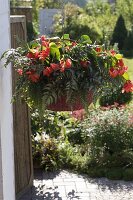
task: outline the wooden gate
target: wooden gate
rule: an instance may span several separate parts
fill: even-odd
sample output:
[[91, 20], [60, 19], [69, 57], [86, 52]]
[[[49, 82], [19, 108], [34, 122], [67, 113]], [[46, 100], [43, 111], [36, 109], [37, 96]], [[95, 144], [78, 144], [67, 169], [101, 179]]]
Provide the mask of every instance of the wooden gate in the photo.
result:
[[[25, 102], [24, 102], [20, 99], [18, 99], [13, 105], [13, 120], [14, 132], [14, 136], [15, 166], [15, 179], [16, 197], [17, 199], [27, 190], [31, 187], [33, 180], [33, 172], [32, 157], [31, 140], [31, 136], [29, 112], [28, 108]], [[26, 42], [26, 21], [25, 16], [12, 16], [10, 17], [11, 29], [11, 46], [12, 48], [16, 48], [18, 46], [17, 41], [17, 37], [21, 40], [25, 40]], [[14, 93], [16, 81], [17, 76], [13, 69], [12, 71], [13, 89], [13, 93]]]

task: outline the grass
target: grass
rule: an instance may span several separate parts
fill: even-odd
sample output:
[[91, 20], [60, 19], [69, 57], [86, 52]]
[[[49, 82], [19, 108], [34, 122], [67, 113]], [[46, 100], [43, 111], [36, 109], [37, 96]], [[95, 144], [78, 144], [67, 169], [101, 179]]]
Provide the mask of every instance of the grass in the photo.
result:
[[124, 58], [124, 61], [125, 63], [128, 67], [129, 76], [132, 81], [133, 81], [133, 58]]

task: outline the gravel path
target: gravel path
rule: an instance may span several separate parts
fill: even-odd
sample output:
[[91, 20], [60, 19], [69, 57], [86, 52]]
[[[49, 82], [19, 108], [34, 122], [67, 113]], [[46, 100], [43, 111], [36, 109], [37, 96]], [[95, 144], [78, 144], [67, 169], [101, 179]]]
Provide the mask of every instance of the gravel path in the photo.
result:
[[117, 181], [112, 181], [105, 178], [99, 178], [93, 179], [86, 176], [78, 175], [64, 170], [59, 172], [49, 173], [45, 173], [41, 171], [37, 170], [35, 173], [34, 185], [32, 189], [24, 196], [19, 200], [133, 200], [133, 182]]

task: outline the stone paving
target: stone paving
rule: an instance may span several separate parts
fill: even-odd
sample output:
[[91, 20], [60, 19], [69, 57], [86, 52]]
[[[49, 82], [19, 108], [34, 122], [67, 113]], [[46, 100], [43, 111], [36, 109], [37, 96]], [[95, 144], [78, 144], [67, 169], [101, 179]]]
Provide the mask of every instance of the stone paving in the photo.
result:
[[133, 182], [117, 181], [112, 181], [105, 178], [99, 178], [93, 179], [83, 175], [78, 175], [64, 170], [62, 171], [51, 173], [45, 173], [39, 170], [35, 172], [34, 187], [22, 198], [19, 200], [133, 200]]

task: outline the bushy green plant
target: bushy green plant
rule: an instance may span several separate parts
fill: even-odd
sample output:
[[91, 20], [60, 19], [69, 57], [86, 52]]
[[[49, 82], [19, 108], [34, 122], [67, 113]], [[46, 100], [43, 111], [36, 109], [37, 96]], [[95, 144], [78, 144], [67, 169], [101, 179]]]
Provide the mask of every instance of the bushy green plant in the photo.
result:
[[100, 106], [107, 106], [114, 105], [116, 103], [120, 105], [129, 103], [129, 101], [130, 103], [132, 99], [132, 95], [131, 91], [130, 93], [124, 93], [124, 94], [120, 91], [122, 91], [121, 88], [118, 88], [118, 89], [114, 91], [115, 90], [109, 90], [111, 91], [107, 93], [109, 94], [104, 94], [100, 97], [99, 102]]
[[116, 168], [114, 169], [108, 169], [107, 174], [106, 172], [106, 177], [112, 180], [118, 180], [122, 179], [123, 173], [123, 169], [121, 168]]
[[36, 166], [36, 163], [46, 171], [51, 171], [56, 170], [59, 166], [59, 161], [58, 163], [59, 157], [59, 153], [57, 143], [55, 139], [51, 138], [44, 138], [42, 137], [36, 140], [34, 138], [32, 144], [33, 150], [33, 161], [35, 164]]
[[132, 181], [133, 179], [133, 168], [128, 168], [130, 169], [126, 169], [123, 174], [123, 179], [126, 181]]
[[[93, 112], [91, 114], [87, 120], [88, 125], [86, 125], [86, 131], [88, 132], [90, 145], [90, 154], [92, 158], [93, 164], [93, 165], [111, 167], [117, 167], [121, 166], [122, 167], [126, 166], [131, 165], [133, 164], [133, 161], [129, 155], [133, 150], [133, 125], [130, 121], [132, 115], [133, 117], [133, 112], [123, 109], [111, 109], [113, 110], [108, 110], [104, 111], [100, 110]], [[127, 155], [124, 151], [128, 151]]]

